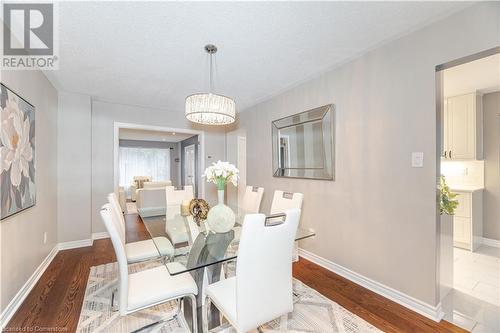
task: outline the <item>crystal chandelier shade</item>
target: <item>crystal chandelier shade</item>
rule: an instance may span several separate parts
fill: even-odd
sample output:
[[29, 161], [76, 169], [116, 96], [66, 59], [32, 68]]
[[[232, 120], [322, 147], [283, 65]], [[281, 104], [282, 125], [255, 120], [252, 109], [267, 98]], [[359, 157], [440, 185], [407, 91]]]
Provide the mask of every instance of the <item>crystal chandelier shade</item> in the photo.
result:
[[210, 87], [208, 93], [198, 93], [186, 97], [185, 106], [185, 115], [188, 120], [192, 122], [207, 125], [225, 125], [233, 123], [235, 120], [235, 113], [236, 106], [234, 100], [228, 97], [222, 95], [216, 94], [212, 92], [213, 80], [213, 74], [212, 57], [217, 52], [217, 48], [213, 45], [206, 45], [205, 50], [210, 56]]
[[235, 103], [233, 99], [221, 95], [209, 93], [192, 94], [186, 98], [186, 108], [185, 110], [186, 118], [190, 121], [201, 124], [214, 125], [221, 125], [230, 124], [235, 121]]

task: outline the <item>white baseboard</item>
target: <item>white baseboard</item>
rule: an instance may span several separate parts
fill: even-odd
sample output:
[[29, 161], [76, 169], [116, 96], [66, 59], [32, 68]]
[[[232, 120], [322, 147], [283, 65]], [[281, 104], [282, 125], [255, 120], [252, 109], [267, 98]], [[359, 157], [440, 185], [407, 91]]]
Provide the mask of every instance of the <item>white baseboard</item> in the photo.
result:
[[481, 241], [482, 244], [494, 247], [500, 248], [500, 241], [498, 240], [486, 238], [483, 237]]
[[34, 272], [9, 303], [4, 310], [0, 315], [0, 321], [1, 325], [0, 329], [3, 329], [10, 320], [20, 306], [33, 288], [52, 261], [58, 252], [60, 250], [57, 243]]
[[34, 272], [9, 303], [0, 315], [0, 329], [3, 329], [7, 324], [35, 285], [60, 250], [64, 250], [77, 248], [91, 246], [93, 245], [93, 240], [110, 237], [107, 232], [101, 232], [92, 234], [92, 239], [87, 239], [65, 242], [56, 244], [51, 251]]
[[109, 232], [100, 232], [96, 233], [92, 233], [92, 240], [94, 240], [108, 238], [110, 237], [108, 233]]
[[441, 308], [441, 303], [435, 306], [429, 304], [421, 301], [392, 288], [375, 281], [335, 263], [319, 256], [306, 250], [299, 248], [299, 255], [308, 260], [333, 272], [359, 285], [372, 291], [397, 303], [430, 319], [434, 321], [438, 322], [443, 318], [444, 314]]
[[60, 243], [58, 245], [58, 250], [64, 250], [82, 247], [91, 246], [92, 246], [93, 242], [93, 240], [91, 239], [86, 239], [82, 240], [72, 241]]

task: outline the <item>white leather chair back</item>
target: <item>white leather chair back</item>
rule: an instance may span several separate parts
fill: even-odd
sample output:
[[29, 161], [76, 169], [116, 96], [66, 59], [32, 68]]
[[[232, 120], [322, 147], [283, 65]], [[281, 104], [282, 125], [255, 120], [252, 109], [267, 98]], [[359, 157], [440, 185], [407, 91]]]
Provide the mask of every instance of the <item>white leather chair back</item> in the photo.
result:
[[302, 193], [292, 193], [276, 190], [274, 193], [270, 211], [270, 214], [282, 213], [290, 209], [302, 209], [303, 195]]
[[245, 193], [240, 207], [244, 213], [259, 213], [262, 199], [264, 191], [264, 188], [260, 187], [246, 186]]
[[295, 237], [298, 226], [300, 215], [300, 209], [287, 210], [285, 221], [275, 225], [266, 225], [265, 214], [250, 214], [245, 216], [239, 246], [236, 273], [236, 306], [238, 326], [244, 332], [249, 331], [264, 323], [274, 319], [293, 310], [292, 287], [292, 254]]
[[119, 283], [119, 307], [121, 316], [126, 315], [127, 311], [128, 289], [128, 268], [125, 248], [125, 244], [120, 235], [117, 226], [116, 221], [113, 220], [113, 209], [110, 204], [105, 204], [100, 212], [103, 222], [110, 236], [118, 263], [119, 277], [118, 275]]
[[108, 201], [112, 209], [117, 222], [118, 222], [117, 225], [120, 236], [124, 241], [125, 239], [126, 228], [125, 225], [125, 220], [119, 204], [119, 200], [114, 192], [109, 194], [108, 195]]
[[193, 186], [189, 185], [185, 185], [182, 189], [177, 189], [176, 190], [174, 186], [167, 186], [166, 189], [166, 200], [167, 206], [170, 205], [179, 205], [181, 204], [183, 200], [190, 200], [194, 198]]

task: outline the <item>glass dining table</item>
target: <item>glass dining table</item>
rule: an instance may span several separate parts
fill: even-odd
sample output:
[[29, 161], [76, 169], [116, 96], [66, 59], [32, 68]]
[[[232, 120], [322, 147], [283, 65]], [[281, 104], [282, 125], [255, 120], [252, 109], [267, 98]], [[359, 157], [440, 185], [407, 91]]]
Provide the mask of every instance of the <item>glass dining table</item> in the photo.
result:
[[[171, 276], [188, 272], [192, 275], [198, 287], [197, 304], [197, 314], [198, 330], [202, 329], [202, 311], [204, 279], [209, 284], [220, 280], [221, 273], [227, 274], [234, 265], [226, 265], [227, 262], [237, 262], [239, 240], [246, 211], [239, 207], [230, 206], [236, 217], [236, 222], [233, 228], [225, 233], [215, 233], [207, 231], [204, 222], [197, 224], [192, 216], [182, 214], [181, 205], [169, 205], [165, 207], [151, 207], [138, 209], [139, 214], [160, 255], [164, 257], [164, 263]], [[218, 310], [213, 306], [209, 312], [209, 328], [217, 327], [220, 323]], [[295, 241], [315, 236], [315, 231], [299, 227], [295, 236]], [[184, 306], [184, 315], [190, 327], [192, 320], [191, 306]], [[165, 244], [162, 237], [168, 238], [174, 246], [174, 251], [165, 251]], [[276, 216], [270, 216], [275, 221], [283, 218], [281, 213]]]

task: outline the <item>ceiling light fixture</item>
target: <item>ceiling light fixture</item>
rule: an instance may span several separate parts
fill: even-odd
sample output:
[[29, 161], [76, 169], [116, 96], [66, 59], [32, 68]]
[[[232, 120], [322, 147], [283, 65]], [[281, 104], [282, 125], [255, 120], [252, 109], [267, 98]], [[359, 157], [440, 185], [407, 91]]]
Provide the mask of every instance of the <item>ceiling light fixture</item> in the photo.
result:
[[210, 57], [210, 68], [209, 77], [210, 75], [209, 89], [208, 93], [199, 93], [191, 95], [186, 98], [185, 116], [189, 121], [206, 125], [225, 125], [233, 123], [235, 120], [235, 101], [228, 97], [213, 93], [213, 58], [217, 50], [217, 46], [208, 43], [204, 48]]

